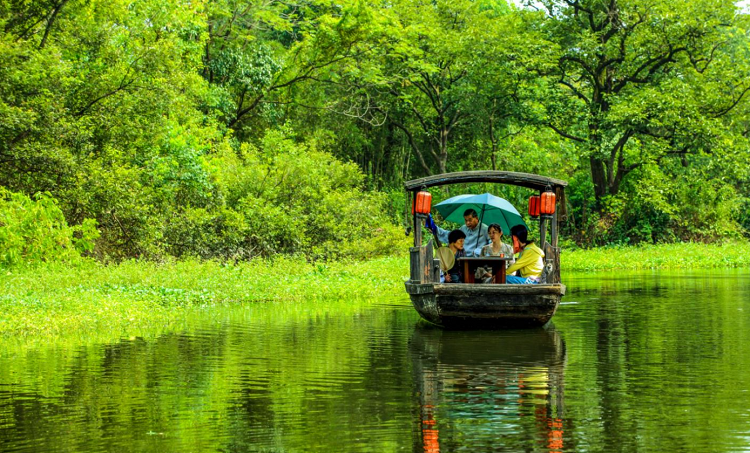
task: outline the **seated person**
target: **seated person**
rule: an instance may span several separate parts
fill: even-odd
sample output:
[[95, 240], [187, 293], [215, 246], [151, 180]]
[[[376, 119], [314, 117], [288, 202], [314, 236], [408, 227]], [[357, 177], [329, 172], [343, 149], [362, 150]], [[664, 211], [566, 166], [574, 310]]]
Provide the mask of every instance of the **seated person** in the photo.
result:
[[[526, 227], [522, 225], [516, 225], [510, 229], [513, 241], [515, 250], [520, 253], [515, 263], [507, 268], [507, 272], [506, 283], [513, 284], [536, 284], [540, 282], [541, 276], [544, 266], [543, 258], [545, 253], [531, 241], [527, 239], [528, 233]], [[520, 276], [509, 275], [517, 270], [520, 272]]]
[[461, 230], [454, 230], [449, 233], [448, 239], [449, 245], [438, 248], [436, 253], [440, 261], [441, 274], [443, 275], [442, 281], [446, 283], [460, 283], [463, 281], [458, 260], [458, 258], [465, 256], [463, 248], [466, 235]]
[[[489, 235], [493, 243], [484, 246], [481, 250], [480, 256], [500, 256], [510, 258], [506, 263], [506, 268], [515, 262], [512, 245], [501, 242], [503, 234], [501, 226], [497, 223], [493, 223], [488, 227]], [[493, 278], [490, 267], [478, 267], [475, 274], [475, 278], [485, 283], [491, 283]]]
[[[490, 239], [488, 235], [488, 227], [484, 223], [480, 224], [477, 212], [473, 209], [469, 209], [464, 212], [464, 217], [465, 225], [460, 226], [460, 230], [465, 234], [465, 243], [469, 249], [465, 250], [466, 256], [479, 256], [482, 247], [490, 243]], [[449, 240], [449, 231], [439, 227], [434, 222], [430, 214], [425, 221], [425, 226], [432, 231], [437, 238], [444, 243]]]

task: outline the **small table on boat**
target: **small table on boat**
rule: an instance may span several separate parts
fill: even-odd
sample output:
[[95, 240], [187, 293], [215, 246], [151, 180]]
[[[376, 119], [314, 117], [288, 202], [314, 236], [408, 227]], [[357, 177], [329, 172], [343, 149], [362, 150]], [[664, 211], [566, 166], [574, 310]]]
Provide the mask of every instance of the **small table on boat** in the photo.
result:
[[508, 257], [486, 256], [484, 257], [464, 257], [458, 258], [459, 262], [463, 264], [463, 271], [466, 284], [467, 283], [475, 283], [474, 273], [478, 267], [491, 267], [494, 278], [493, 283], [506, 283], [506, 262], [512, 258]]

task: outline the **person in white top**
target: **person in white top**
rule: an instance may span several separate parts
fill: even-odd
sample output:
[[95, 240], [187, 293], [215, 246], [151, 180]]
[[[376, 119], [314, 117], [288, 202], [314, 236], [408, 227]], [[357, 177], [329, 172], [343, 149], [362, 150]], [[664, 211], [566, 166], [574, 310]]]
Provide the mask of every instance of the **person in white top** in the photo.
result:
[[[494, 223], [489, 225], [488, 230], [492, 243], [485, 246], [481, 249], [480, 256], [501, 256], [509, 258], [511, 259], [506, 262], [506, 268], [515, 262], [513, 251], [513, 247], [509, 244], [502, 243], [502, 238], [503, 234], [501, 226], [498, 224]], [[484, 283], [489, 283], [492, 279], [491, 269], [479, 267], [475, 274], [475, 278], [481, 278]]]
[[[484, 223], [480, 224], [477, 212], [473, 209], [469, 209], [464, 212], [465, 224], [459, 228], [466, 236], [464, 244], [464, 249], [467, 257], [480, 256], [482, 247], [490, 243], [488, 232], [488, 227]], [[432, 230], [433, 232], [442, 243], [447, 243], [450, 231], [438, 227], [432, 220], [430, 215], [426, 221], [426, 227]]]

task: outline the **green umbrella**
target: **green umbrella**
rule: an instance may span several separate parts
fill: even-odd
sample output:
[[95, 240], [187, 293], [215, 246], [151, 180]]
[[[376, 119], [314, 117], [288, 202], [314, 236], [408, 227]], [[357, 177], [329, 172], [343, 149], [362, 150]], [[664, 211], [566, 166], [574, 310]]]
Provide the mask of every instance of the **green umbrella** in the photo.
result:
[[505, 236], [510, 235], [510, 228], [516, 225], [526, 225], [520, 214], [512, 204], [506, 200], [488, 193], [476, 195], [470, 194], [454, 196], [434, 206], [444, 219], [460, 224], [464, 222], [464, 212], [469, 209], [474, 209], [477, 213], [481, 223], [488, 225], [494, 223], [498, 223], [501, 227]]

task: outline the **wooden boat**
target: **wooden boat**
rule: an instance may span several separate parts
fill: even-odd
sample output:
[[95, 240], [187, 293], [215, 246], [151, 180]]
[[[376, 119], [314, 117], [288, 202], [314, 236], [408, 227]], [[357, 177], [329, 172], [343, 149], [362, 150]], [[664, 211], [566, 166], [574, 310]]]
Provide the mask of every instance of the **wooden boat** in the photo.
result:
[[[552, 318], [566, 289], [560, 280], [560, 249], [558, 245], [558, 218], [560, 209], [555, 208], [553, 214], [540, 216], [537, 245], [545, 252], [545, 265], [540, 284], [530, 285], [483, 283], [450, 284], [440, 283], [439, 260], [434, 259], [433, 240], [422, 245], [422, 226], [427, 215], [413, 212], [414, 247], [410, 248], [410, 279], [404, 283], [416, 311], [427, 321], [446, 328], [517, 328], [542, 326]], [[495, 171], [474, 171], [442, 174], [405, 182], [408, 206], [412, 206], [419, 192], [435, 186], [464, 183], [495, 183], [521, 186], [536, 190], [540, 193], [552, 191], [555, 195], [555, 204], [564, 209], [564, 188], [568, 185], [565, 181], [548, 177], [524, 173]]]

